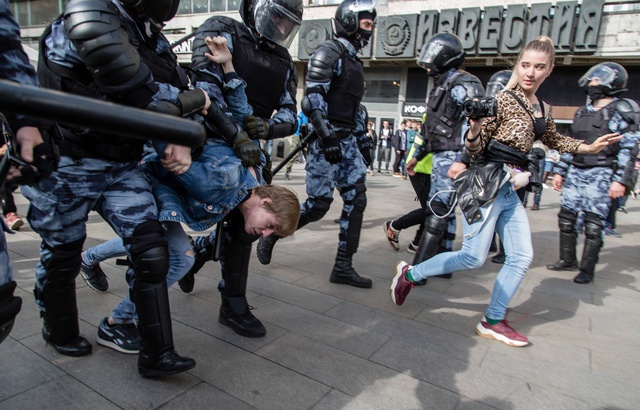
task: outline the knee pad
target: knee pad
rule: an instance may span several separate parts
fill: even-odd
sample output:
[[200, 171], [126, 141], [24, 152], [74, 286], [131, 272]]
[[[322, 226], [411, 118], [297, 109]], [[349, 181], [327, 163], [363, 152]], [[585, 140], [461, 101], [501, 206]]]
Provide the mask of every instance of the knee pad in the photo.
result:
[[312, 207], [306, 212], [306, 216], [307, 222], [315, 222], [323, 218], [330, 208], [333, 198], [316, 198]]
[[44, 243], [45, 248], [51, 251], [51, 257], [46, 263], [42, 262], [46, 272], [46, 278], [47, 282], [56, 283], [60, 284], [73, 282], [80, 271], [82, 249], [86, 236], [78, 240], [60, 246], [52, 247]]
[[366, 207], [367, 202], [366, 191], [366, 186], [363, 184], [356, 184], [356, 194], [353, 201], [354, 207], [354, 211], [358, 212], [362, 214]]
[[131, 237], [124, 240], [125, 244], [131, 244], [130, 254], [131, 264], [132, 268], [136, 274], [138, 279], [144, 282], [155, 284], [164, 281], [169, 269], [169, 258], [168, 245], [164, 235], [164, 230], [159, 221], [146, 221], [139, 225], [135, 228]]
[[429, 215], [425, 220], [424, 227], [427, 231], [434, 236], [443, 237], [446, 231], [448, 222], [447, 218], [439, 218], [434, 215]]
[[561, 209], [558, 215], [558, 225], [561, 232], [566, 233], [573, 233], [577, 218], [577, 213], [565, 208], [561, 208]]
[[585, 237], [589, 239], [602, 240], [603, 223], [601, 218], [597, 215], [593, 213], [589, 212], [585, 212]]

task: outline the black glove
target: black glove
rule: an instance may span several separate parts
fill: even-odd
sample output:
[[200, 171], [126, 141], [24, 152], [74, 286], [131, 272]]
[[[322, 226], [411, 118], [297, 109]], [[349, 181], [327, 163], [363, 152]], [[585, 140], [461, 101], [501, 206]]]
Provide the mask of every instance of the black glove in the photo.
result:
[[242, 131], [237, 134], [233, 142], [233, 148], [235, 153], [242, 161], [242, 165], [247, 167], [256, 165], [260, 163], [260, 149], [258, 145], [249, 138], [246, 132]]
[[324, 150], [324, 154], [325, 158], [329, 163], [334, 164], [338, 163], [342, 161], [342, 156], [341, 151], [340, 142], [335, 133], [331, 133], [330, 135], [321, 139], [321, 144]]
[[248, 116], [244, 118], [244, 123], [243, 128], [247, 133], [251, 139], [268, 139], [270, 130], [270, 125], [268, 121], [263, 119], [259, 117], [252, 116]]

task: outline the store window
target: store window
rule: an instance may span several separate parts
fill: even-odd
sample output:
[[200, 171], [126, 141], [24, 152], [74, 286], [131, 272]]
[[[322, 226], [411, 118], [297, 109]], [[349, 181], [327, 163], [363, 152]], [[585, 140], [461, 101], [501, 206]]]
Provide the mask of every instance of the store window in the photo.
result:
[[10, 1], [10, 7], [16, 19], [21, 27], [38, 26], [43, 26], [47, 25], [56, 19], [68, 2], [68, 0], [24, 0], [22, 1]]
[[366, 89], [363, 101], [373, 103], [397, 103], [400, 91], [401, 77], [401, 73], [399, 69], [393, 68], [365, 68], [365, 75]]
[[407, 79], [406, 102], [416, 103], [425, 102], [426, 100], [428, 85], [428, 79], [427, 72], [421, 68], [409, 68], [407, 74]]

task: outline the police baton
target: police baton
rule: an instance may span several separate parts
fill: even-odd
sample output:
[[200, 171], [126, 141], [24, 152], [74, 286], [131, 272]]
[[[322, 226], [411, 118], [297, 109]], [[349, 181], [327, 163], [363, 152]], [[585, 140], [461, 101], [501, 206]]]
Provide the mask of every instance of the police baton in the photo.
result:
[[272, 171], [274, 176], [290, 161], [303, 149], [303, 145], [317, 136], [317, 134], [314, 129], [314, 131], [301, 138], [300, 142], [293, 148], [290, 152]]
[[144, 141], [151, 139], [191, 147], [203, 146], [206, 136], [204, 127], [196, 122], [191, 120], [126, 106], [95, 99], [52, 90], [43, 89], [0, 79], [0, 111], [26, 115], [52, 121], [88, 127], [121, 136]]

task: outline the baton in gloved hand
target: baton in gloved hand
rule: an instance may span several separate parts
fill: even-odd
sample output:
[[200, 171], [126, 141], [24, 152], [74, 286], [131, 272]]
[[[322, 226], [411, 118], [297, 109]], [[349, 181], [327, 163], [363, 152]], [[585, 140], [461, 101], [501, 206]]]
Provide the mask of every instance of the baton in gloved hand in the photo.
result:
[[302, 150], [304, 145], [308, 142], [317, 137], [317, 133], [314, 131], [301, 138], [300, 142], [290, 151], [290, 152], [272, 171], [274, 176], [290, 161]]
[[150, 111], [57, 91], [28, 86], [5, 80], [0, 80], [0, 112], [19, 114], [67, 124], [73, 124], [97, 129], [117, 135], [145, 141], [152, 139], [164, 142], [186, 146], [193, 148], [202, 146], [206, 137], [205, 129], [202, 125], [192, 120], [158, 113]]

